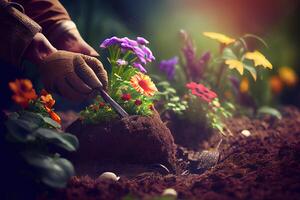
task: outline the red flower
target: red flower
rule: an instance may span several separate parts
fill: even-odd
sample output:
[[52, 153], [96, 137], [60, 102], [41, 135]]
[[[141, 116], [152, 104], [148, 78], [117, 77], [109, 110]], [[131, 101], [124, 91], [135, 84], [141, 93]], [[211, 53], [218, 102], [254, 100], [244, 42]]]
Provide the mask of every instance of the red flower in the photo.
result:
[[142, 101], [138, 99], [136, 100], [135, 100], [134, 104], [138, 106], [142, 104]]
[[214, 92], [205, 87], [204, 85], [195, 83], [196, 82], [191, 82], [187, 84], [186, 83], [186, 87], [191, 90], [192, 94], [199, 97], [203, 100], [209, 103], [210, 102], [217, 97], [217, 94]]
[[121, 98], [123, 101], [129, 101], [131, 99], [131, 95], [129, 94], [123, 94]]
[[100, 102], [99, 104], [99, 108], [101, 108], [105, 106], [105, 103], [104, 102]]

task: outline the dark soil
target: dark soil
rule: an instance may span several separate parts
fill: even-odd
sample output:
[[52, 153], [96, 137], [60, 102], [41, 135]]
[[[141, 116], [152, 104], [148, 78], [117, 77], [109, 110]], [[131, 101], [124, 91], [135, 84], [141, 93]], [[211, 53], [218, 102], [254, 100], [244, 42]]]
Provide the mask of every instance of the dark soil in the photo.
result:
[[166, 121], [167, 125], [171, 132], [174, 138], [175, 143], [187, 148], [195, 150], [199, 150], [199, 145], [201, 145], [201, 142], [205, 141], [209, 139], [213, 133], [213, 129], [209, 128], [207, 124], [203, 124], [198, 122], [191, 122], [186, 119], [182, 119], [173, 113], [167, 113], [164, 117], [163, 115], [163, 120]]
[[103, 164], [108, 165], [112, 164], [116, 166], [118, 162], [122, 168], [125, 164], [153, 165], [158, 164], [162, 164], [168, 167], [170, 170], [175, 171], [175, 156], [176, 146], [170, 131], [161, 120], [158, 114], [154, 114], [153, 116], [149, 117], [135, 116], [98, 124], [85, 124], [80, 120], [78, 120], [71, 125], [66, 131], [69, 132], [77, 136], [80, 144], [79, 150], [72, 155], [71, 159], [74, 163], [75, 167], [80, 174], [87, 174], [92, 175], [94, 171], [99, 173], [98, 167]]
[[[176, 175], [172, 174], [164, 175], [157, 172], [149, 172], [141, 173], [132, 177], [125, 174], [117, 174], [122, 177], [118, 182], [114, 182], [91, 178], [87, 176], [73, 177], [67, 189], [60, 191], [47, 198], [60, 199], [121, 199], [127, 195], [131, 195], [140, 199], [151, 199], [154, 197], [160, 196], [164, 189], [169, 188], [174, 188], [178, 193], [178, 199], [288, 199], [300, 199], [300, 112], [294, 108], [287, 108], [282, 111], [284, 116], [282, 120], [278, 120], [268, 117], [258, 120], [252, 120], [245, 117], [231, 119], [227, 123], [234, 135], [233, 137], [226, 138], [220, 148], [221, 152], [221, 159], [217, 165], [201, 174], [195, 174], [190, 170], [192, 165], [197, 163], [197, 156], [199, 152], [194, 151], [183, 148], [178, 148], [177, 154], [179, 163], [183, 170], [187, 169], [186, 173]], [[199, 146], [215, 145], [219, 139], [217, 135], [209, 141], [204, 142]], [[249, 137], [241, 136], [240, 131], [247, 129], [252, 133]]]

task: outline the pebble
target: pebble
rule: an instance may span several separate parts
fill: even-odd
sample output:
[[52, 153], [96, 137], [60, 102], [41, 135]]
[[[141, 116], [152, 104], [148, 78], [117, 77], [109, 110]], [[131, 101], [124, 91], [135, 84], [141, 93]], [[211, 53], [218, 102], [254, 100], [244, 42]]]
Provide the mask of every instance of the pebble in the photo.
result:
[[177, 194], [176, 190], [175, 190], [172, 188], [168, 188], [164, 190], [162, 194], [162, 196], [169, 197], [171, 197], [175, 199], [176, 197], [177, 199]]
[[241, 131], [241, 134], [246, 137], [249, 137], [251, 134], [252, 133], [248, 130], [245, 130]]
[[104, 180], [108, 180], [117, 181], [121, 178], [119, 177], [114, 173], [112, 172], [106, 172], [102, 173], [99, 177], [99, 179]]

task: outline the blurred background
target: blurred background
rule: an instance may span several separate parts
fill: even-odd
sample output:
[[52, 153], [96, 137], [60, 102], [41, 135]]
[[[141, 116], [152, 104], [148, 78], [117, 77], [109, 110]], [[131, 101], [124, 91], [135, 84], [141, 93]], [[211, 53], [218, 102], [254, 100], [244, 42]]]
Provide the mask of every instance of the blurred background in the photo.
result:
[[[116, 36], [122, 37], [126, 36], [131, 37], [142, 36], [146, 38], [151, 42], [150, 46], [156, 57], [158, 62], [162, 59], [167, 59], [179, 54], [180, 50], [180, 45], [178, 33], [180, 29], [184, 29], [189, 32], [197, 44], [198, 52], [202, 52], [208, 50], [217, 51], [218, 45], [216, 42], [209, 40], [200, 34], [204, 31], [208, 31], [219, 32], [232, 37], [239, 37], [246, 33], [252, 33], [260, 36], [268, 43], [269, 49], [262, 49], [262, 51], [271, 62], [275, 68], [269, 73], [268, 79], [273, 79], [274, 94], [274, 98], [280, 99], [281, 103], [300, 106], [300, 89], [299, 82], [288, 86], [284, 86], [277, 77], [279, 72], [279, 68], [285, 66], [294, 70], [299, 76], [300, 72], [299, 66], [300, 62], [298, 58], [299, 52], [299, 38], [300, 0], [294, 0], [190, 0], [141, 0], [137, 1], [129, 0], [91, 0], [87, 1], [81, 0], [74, 1], [60, 0], [69, 12], [72, 18], [77, 25], [84, 39], [98, 51], [102, 53], [98, 45], [107, 37]], [[156, 72], [157, 63], [155, 63], [149, 68], [150, 72]]]

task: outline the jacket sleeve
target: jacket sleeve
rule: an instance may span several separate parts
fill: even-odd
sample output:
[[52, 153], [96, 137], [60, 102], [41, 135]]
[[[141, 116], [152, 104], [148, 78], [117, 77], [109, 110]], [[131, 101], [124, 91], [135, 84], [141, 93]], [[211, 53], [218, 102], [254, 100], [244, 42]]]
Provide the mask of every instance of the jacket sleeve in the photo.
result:
[[67, 21], [71, 21], [70, 17], [68, 13], [61, 3], [57, 0], [16, 0], [14, 1], [19, 3], [23, 6], [25, 10], [25, 14], [27, 15], [41, 26], [43, 30], [43, 34], [48, 38], [52, 31], [53, 30], [62, 22]]
[[35, 34], [41, 31], [41, 27], [22, 12], [23, 10], [22, 6], [15, 3], [10, 3], [5, 0], [0, 0], [0, 29], [1, 27], [0, 36], [0, 59], [10, 64], [17, 66], [21, 65], [22, 58], [24, 53], [26, 49], [30, 44]]

